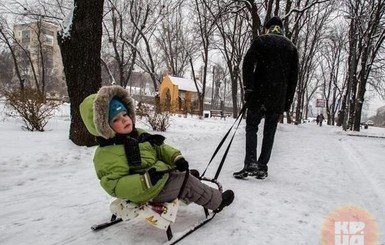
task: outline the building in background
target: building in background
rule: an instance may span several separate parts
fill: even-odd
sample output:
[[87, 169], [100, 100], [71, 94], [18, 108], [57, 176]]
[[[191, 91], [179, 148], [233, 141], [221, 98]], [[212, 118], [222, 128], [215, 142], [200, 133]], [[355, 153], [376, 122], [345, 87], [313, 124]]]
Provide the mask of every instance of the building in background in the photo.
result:
[[[57, 36], [58, 27], [56, 25], [42, 21], [38, 21], [30, 23], [14, 25], [13, 31], [15, 40], [13, 44], [23, 85], [21, 86], [37, 88], [38, 86], [41, 91], [44, 91], [47, 97], [54, 97], [61, 98], [67, 94], [65, 79], [61, 55], [56, 36]], [[13, 81], [18, 85], [16, 71], [14, 71]]]
[[[197, 89], [193, 80], [184, 78], [169, 76], [171, 75], [165, 75], [163, 78], [159, 89], [160, 111], [166, 111], [180, 113], [192, 113], [198, 109], [198, 93]], [[199, 90], [203, 86], [198, 82]]]

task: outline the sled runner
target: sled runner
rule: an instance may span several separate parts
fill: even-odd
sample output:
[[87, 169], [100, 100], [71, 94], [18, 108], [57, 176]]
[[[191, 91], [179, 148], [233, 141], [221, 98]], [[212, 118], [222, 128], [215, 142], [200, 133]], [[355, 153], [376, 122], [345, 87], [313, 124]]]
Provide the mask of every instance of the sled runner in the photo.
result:
[[[166, 231], [166, 234], [169, 241], [174, 237], [171, 230], [171, 225], [175, 222], [179, 205], [189, 205], [185, 202], [183, 200], [175, 199], [171, 202], [157, 203], [150, 202], [142, 204], [138, 204], [122, 199], [116, 199], [110, 203], [110, 209], [112, 216], [110, 221], [92, 226], [91, 228], [94, 232], [108, 227], [122, 221], [129, 221], [138, 217], [143, 219], [155, 227]], [[177, 242], [212, 219], [215, 215], [215, 212], [210, 212], [206, 209], [204, 209], [206, 218], [196, 225], [194, 226], [172, 243], [173, 244]], [[200, 180], [209, 181], [215, 183], [220, 191], [222, 192], [222, 187], [218, 181], [209, 179], [205, 177], [201, 177]]]

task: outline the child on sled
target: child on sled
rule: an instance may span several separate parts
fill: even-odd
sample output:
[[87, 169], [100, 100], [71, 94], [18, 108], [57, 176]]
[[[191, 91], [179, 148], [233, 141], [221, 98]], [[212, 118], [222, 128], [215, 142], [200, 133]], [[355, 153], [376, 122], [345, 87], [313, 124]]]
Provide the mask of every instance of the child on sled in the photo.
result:
[[180, 151], [164, 143], [165, 138], [160, 135], [152, 135], [139, 128], [135, 128], [135, 107], [127, 91], [119, 86], [114, 85], [102, 87], [97, 94], [93, 94], [84, 99], [80, 106], [80, 113], [87, 130], [95, 136], [99, 145], [95, 152], [93, 161], [97, 176], [103, 189], [110, 195], [117, 198], [125, 199], [138, 204], [149, 202], [170, 202], [177, 198], [200, 205], [215, 212], [219, 212], [225, 207], [231, 204], [234, 198], [234, 191], [228, 190], [222, 193], [218, 190], [203, 183], [188, 171], [189, 165], [182, 155]]

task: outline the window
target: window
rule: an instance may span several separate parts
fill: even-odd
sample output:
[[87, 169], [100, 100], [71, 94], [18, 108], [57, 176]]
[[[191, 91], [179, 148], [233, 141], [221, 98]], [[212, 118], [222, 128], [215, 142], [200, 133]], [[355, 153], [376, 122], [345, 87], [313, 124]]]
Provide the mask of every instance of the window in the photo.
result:
[[22, 44], [28, 44], [30, 41], [30, 31], [28, 30], [23, 30], [22, 33]]
[[42, 30], [42, 32], [45, 38], [44, 40], [45, 44], [52, 45], [53, 45], [54, 32], [52, 31], [46, 30]]

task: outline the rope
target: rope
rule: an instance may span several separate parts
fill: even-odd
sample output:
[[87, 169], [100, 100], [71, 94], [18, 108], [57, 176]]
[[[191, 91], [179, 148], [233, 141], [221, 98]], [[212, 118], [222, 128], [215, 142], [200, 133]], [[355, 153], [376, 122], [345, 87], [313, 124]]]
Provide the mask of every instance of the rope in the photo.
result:
[[228, 136], [235, 125], [237, 125], [236, 124], [238, 120], [238, 123], [233, 134], [231, 139], [229, 143], [219, 165], [216, 173], [214, 179], [217, 179], [220, 173], [226, 158], [229, 150], [234, 138], [235, 134], [246, 111], [246, 105], [244, 105], [241, 110], [238, 116], [231, 127], [230, 128], [222, 139], [221, 141], [214, 152], [210, 160], [201, 176], [202, 177], [204, 176], [208, 168], [217, 154], [220, 149]]

